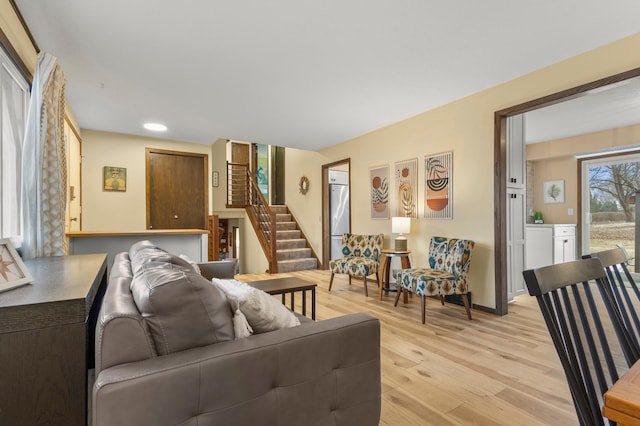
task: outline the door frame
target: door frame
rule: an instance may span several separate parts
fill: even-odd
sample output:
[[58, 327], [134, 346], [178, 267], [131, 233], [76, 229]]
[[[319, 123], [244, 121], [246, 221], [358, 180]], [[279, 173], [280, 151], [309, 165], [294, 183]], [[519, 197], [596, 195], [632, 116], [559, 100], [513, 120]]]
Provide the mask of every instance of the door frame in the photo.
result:
[[[328, 269], [330, 260], [331, 240], [331, 228], [330, 219], [331, 215], [330, 208], [329, 177], [329, 169], [341, 165], [347, 165], [349, 169], [349, 195], [351, 190], [351, 162], [350, 157], [322, 165], [322, 250], [322, 262], [321, 269]], [[349, 209], [350, 215], [349, 220], [350, 228], [351, 230], [351, 196], [349, 196]]]
[[[67, 186], [69, 202], [76, 198], [78, 199], [78, 204], [79, 210], [77, 219], [78, 225], [78, 230], [83, 230], [82, 223], [83, 218], [82, 213], [82, 193], [83, 175], [82, 171], [83, 145], [82, 139], [76, 129], [73, 125], [69, 117], [65, 114], [64, 120], [69, 129], [74, 135], [78, 142], [79, 151], [78, 152], [79, 157], [78, 160], [79, 166], [78, 187], [74, 189], [72, 194], [68, 175], [67, 178]], [[70, 141], [66, 140], [67, 148], [67, 154], [70, 151], [69, 146]], [[71, 218], [69, 215], [69, 230], [71, 230]], [[73, 159], [67, 158], [67, 162]], [[67, 174], [69, 174], [69, 170], [67, 170]]]
[[[507, 276], [507, 247], [506, 242], [507, 228], [506, 205], [507, 201], [506, 192], [506, 145], [506, 120], [509, 116], [523, 113], [582, 96], [592, 90], [640, 76], [640, 67], [568, 89], [494, 112], [494, 240], [495, 306], [494, 313], [500, 315], [506, 315], [508, 311]], [[577, 208], [578, 212], [578, 225], [577, 229], [581, 229], [582, 205], [581, 192], [578, 196]], [[492, 311], [489, 307], [487, 310]]]

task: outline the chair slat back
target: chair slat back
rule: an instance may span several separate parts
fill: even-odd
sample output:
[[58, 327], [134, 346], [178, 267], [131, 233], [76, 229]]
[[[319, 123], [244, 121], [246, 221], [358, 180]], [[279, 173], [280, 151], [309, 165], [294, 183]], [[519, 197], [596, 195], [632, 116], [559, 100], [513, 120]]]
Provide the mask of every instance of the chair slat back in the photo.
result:
[[429, 248], [429, 256], [428, 261], [431, 269], [443, 270], [461, 276], [462, 280], [466, 282], [470, 264], [471, 254], [475, 244], [472, 240], [449, 238], [436, 236], [431, 238]]
[[619, 247], [617, 248], [590, 254], [582, 257], [588, 258], [591, 257], [600, 259], [603, 267], [606, 272], [608, 280], [611, 286], [611, 292], [618, 308], [625, 325], [629, 331], [636, 349], [635, 356], [637, 360], [640, 355], [640, 320], [638, 312], [640, 309], [640, 290], [628, 268], [629, 256], [623, 248]]
[[536, 297], [544, 319], [566, 375], [578, 418], [582, 425], [604, 425], [604, 420], [601, 414], [603, 395], [611, 386], [629, 367], [626, 353], [630, 350], [628, 333], [608, 291], [605, 271], [598, 259], [587, 259], [549, 266], [522, 272], [530, 294]]

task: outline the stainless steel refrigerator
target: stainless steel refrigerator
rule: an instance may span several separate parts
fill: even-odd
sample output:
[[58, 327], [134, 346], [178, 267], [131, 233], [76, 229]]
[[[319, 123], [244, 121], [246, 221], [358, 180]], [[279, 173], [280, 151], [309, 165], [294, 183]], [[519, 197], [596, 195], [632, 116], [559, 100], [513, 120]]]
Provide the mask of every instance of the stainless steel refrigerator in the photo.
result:
[[345, 184], [330, 184], [330, 200], [331, 222], [331, 259], [336, 259], [342, 257], [341, 246], [342, 234], [350, 232], [350, 227], [349, 220], [350, 216], [349, 211], [349, 186]]

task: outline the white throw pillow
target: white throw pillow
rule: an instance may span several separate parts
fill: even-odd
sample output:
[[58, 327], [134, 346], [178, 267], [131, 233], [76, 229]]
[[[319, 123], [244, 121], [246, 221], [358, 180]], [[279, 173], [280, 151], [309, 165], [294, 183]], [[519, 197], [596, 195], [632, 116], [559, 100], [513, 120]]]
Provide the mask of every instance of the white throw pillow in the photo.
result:
[[213, 278], [212, 283], [225, 293], [234, 311], [238, 308], [246, 318], [254, 333], [261, 333], [276, 330], [282, 328], [292, 327], [300, 325], [299, 319], [285, 306], [270, 295], [247, 284], [238, 280]]

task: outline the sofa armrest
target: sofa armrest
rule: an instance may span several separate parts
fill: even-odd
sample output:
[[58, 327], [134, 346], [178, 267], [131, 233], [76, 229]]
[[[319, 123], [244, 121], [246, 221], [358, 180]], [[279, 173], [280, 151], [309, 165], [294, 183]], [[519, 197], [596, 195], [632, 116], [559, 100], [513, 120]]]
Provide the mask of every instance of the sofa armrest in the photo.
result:
[[352, 425], [377, 425], [380, 417], [381, 378], [380, 373], [380, 325], [377, 319], [367, 314], [358, 313], [322, 321], [207, 346], [142, 361], [112, 367], [99, 372], [93, 390], [93, 424], [101, 426], [153, 424], [212, 425], [216, 424], [287, 425], [317, 424]]
[[198, 263], [201, 275], [210, 281], [214, 277], [222, 279], [233, 279], [235, 275], [236, 261], [209, 261], [211, 262]]

